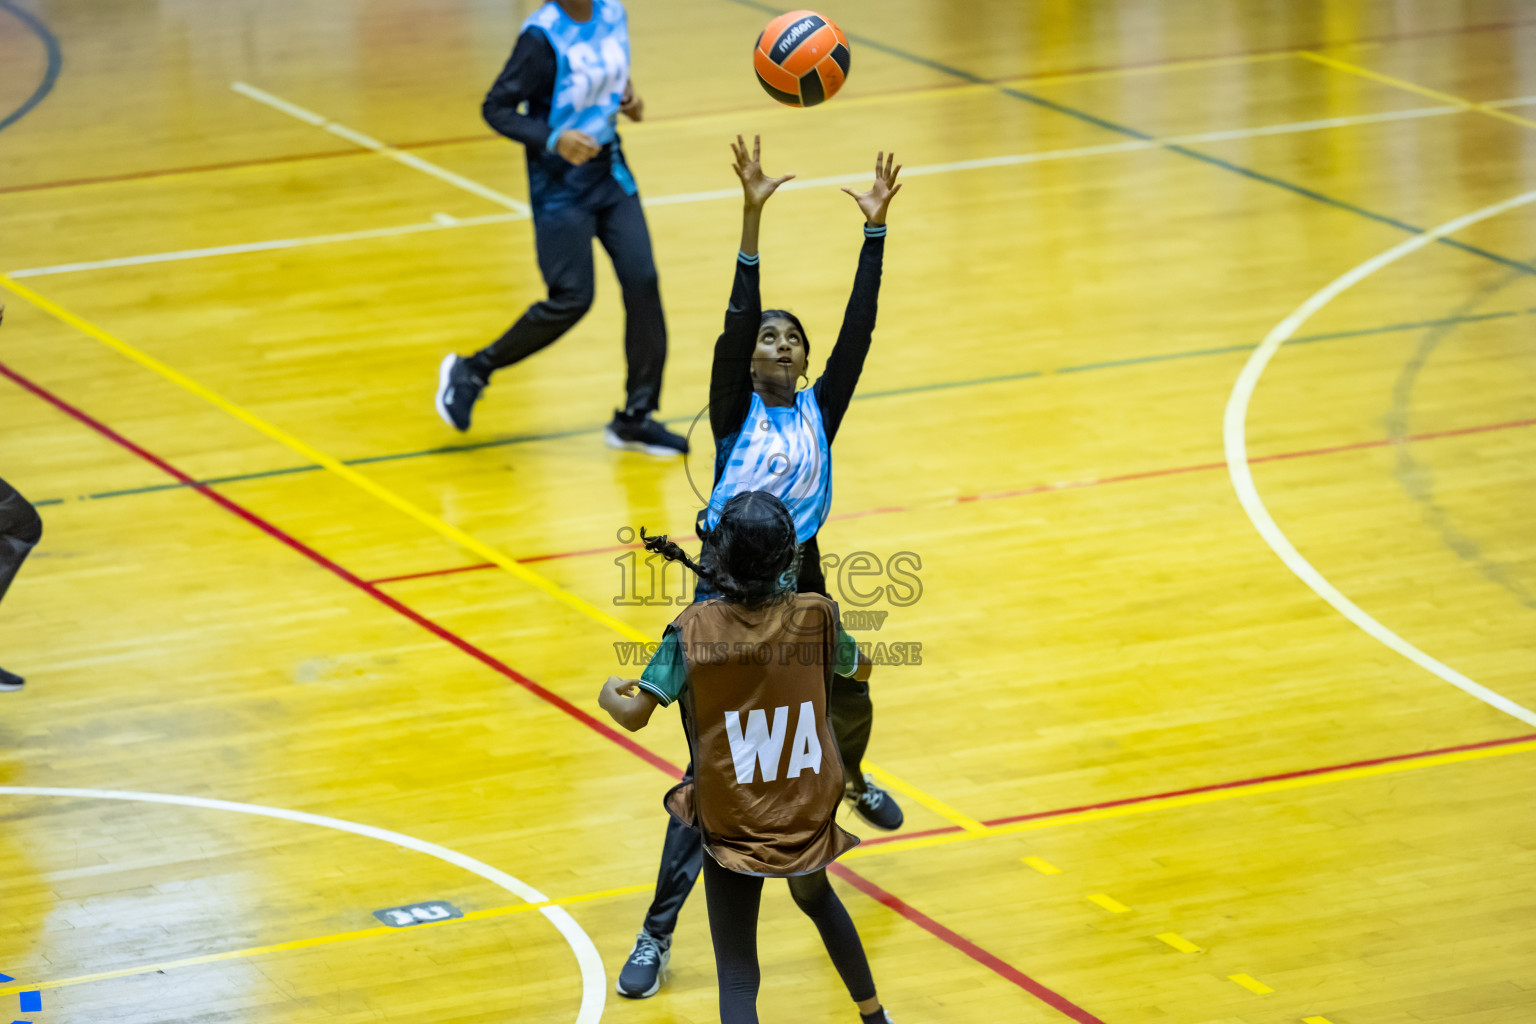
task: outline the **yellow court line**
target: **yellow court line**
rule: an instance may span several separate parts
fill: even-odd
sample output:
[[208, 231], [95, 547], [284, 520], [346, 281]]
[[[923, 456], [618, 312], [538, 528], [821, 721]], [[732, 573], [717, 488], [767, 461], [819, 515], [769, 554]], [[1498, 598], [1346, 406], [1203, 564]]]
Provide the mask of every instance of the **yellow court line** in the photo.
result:
[[1363, 78], [1488, 115], [1495, 118], [1529, 128], [1536, 129], [1536, 122], [1483, 103], [1473, 101], [1378, 72], [1344, 61], [1303, 50], [1296, 51], [1296, 55], [1313, 62]]
[[920, 803], [931, 811], [971, 833], [982, 833], [986, 831], [986, 826], [915, 787], [866, 759], [861, 765], [877, 780]]
[[1194, 953], [1203, 952], [1202, 948], [1177, 933], [1160, 933], [1155, 937], [1179, 952], [1188, 953]]
[[1285, 791], [1338, 781], [1371, 777], [1421, 768], [1452, 764], [1510, 754], [1536, 751], [1536, 739], [1504, 746], [1434, 755], [1385, 764], [1343, 769], [1335, 772], [1255, 783], [1251, 785], [1182, 795], [1132, 804], [1090, 810], [996, 826], [984, 826], [981, 832], [948, 833], [853, 848], [842, 859], [847, 860], [1020, 833], [1226, 800], [1251, 795]]
[[1121, 914], [1130, 912], [1130, 908], [1107, 894], [1100, 893], [1089, 895], [1088, 900], [1112, 913]]
[[[515, 905], [468, 912], [461, 918], [396, 929], [385, 926], [191, 958], [152, 965], [44, 982], [0, 988], [0, 994], [62, 987], [213, 962], [315, 947], [396, 932], [412, 932], [421, 928], [448, 925], [460, 921], [481, 920], [538, 910], [551, 906], [563, 906], [651, 891], [655, 883], [625, 886], [536, 903]], [[1536, 739], [1525, 743], [1448, 755], [1439, 755], [1370, 768], [1345, 771], [1284, 781], [1315, 785], [1337, 780], [1447, 764], [1508, 753], [1536, 751]], [[1135, 814], [1204, 802], [1178, 798], [1135, 805], [1124, 805], [1097, 812], [1067, 815], [1022, 824], [1038, 828]], [[843, 856], [844, 861], [858, 856], [895, 852], [938, 844], [921, 839], [872, 847], [858, 847]], [[1226, 799], [1277, 788], [1293, 788], [1261, 784], [1208, 794], [1214, 799]], [[952, 842], [983, 838], [1024, 830], [1014, 826], [1005, 826], [974, 833], [942, 838]], [[1039, 857], [1022, 857], [1023, 862], [1047, 875], [1061, 872]]]
[[44, 982], [20, 984], [0, 988], [0, 995], [26, 991], [39, 991], [205, 964], [318, 947], [343, 942], [392, 934], [417, 933], [424, 929], [464, 922], [498, 918], [555, 907], [650, 891], [654, 883], [628, 886], [532, 903], [512, 905], [468, 912], [457, 918], [422, 923], [405, 928], [382, 926], [242, 949]]
[[[335, 458], [251, 412], [172, 367], [124, 341], [6, 275], [0, 274], [0, 286], [153, 372], [336, 475], [473, 554], [501, 568], [576, 611], [634, 641], [650, 642], [651, 636], [595, 606], [484, 542], [415, 504]], [[884, 779], [944, 819], [970, 832], [982, 828], [979, 823], [867, 761], [871, 774]]]
[[1274, 992], [1275, 990], [1247, 974], [1228, 975], [1228, 979], [1257, 994], [1266, 994]]
[[602, 610], [480, 540], [414, 504], [337, 459], [254, 414], [216, 392], [5, 275], [0, 275], [0, 285], [33, 305], [209, 403], [316, 464], [340, 476], [382, 502], [482, 558], [491, 562], [578, 612], [635, 640], [648, 642], [651, 637]]

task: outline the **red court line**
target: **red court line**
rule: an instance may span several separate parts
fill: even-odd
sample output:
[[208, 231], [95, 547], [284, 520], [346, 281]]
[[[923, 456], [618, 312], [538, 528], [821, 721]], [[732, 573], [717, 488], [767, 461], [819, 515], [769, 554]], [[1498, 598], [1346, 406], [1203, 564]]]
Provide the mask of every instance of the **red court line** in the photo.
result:
[[[1008, 491], [962, 495], [952, 500], [956, 505], [1026, 496], [1226, 468], [1226, 462], [1212, 462], [1080, 480], [1037, 485]], [[1536, 426], [1536, 418], [1431, 432], [1409, 436], [1351, 443], [1328, 447], [1279, 453], [1251, 458], [1249, 464], [1255, 464], [1310, 457], [1460, 436]], [[518, 559], [521, 564], [637, 549], [643, 545], [629, 544], [558, 552]], [[374, 585], [495, 568], [492, 563], [479, 563], [469, 565], [382, 578], [368, 581]], [[872, 516], [915, 511], [923, 506], [886, 506], [831, 516], [828, 521], [847, 520]], [[697, 540], [692, 534], [673, 538], [680, 541]]]
[[[481, 649], [379, 590], [374, 586], [232, 500], [216, 492], [79, 409], [0, 363], [0, 374], [91, 429], [153, 465], [240, 518], [426, 630], [489, 667], [675, 779], [682, 775], [682, 770]], [[847, 868], [835, 864], [838, 876], [1001, 976], [1083, 1024], [1099, 1024], [1103, 1022], [1005, 962]]]
[[1016, 969], [1004, 961], [933, 919], [864, 877], [859, 875], [840, 863], [829, 865], [828, 871], [929, 932], [943, 941], [1027, 991], [1048, 1005], [1080, 1024], [1105, 1024], [1101, 1019]]
[[[1347, 40], [1299, 43], [1278, 47], [1158, 60], [1084, 66], [985, 80], [983, 84], [1020, 83], [1049, 85], [1051, 78], [1144, 69], [1196, 61], [1265, 56], [1305, 49], [1324, 49], [1371, 43], [1391, 42], [1493, 31], [1503, 31], [1536, 25], [1536, 19], [1361, 37]], [[347, 149], [172, 168], [156, 169], [96, 177], [59, 180], [1, 187], [0, 194], [33, 191], [136, 180], [334, 157], [373, 155], [369, 149]], [[501, 136], [489, 133], [389, 144], [396, 149], [420, 149], [482, 141], [499, 141]], [[651, 122], [679, 120], [690, 115], [675, 117], [650, 117]], [[916, 87], [895, 92], [928, 91], [932, 88]], [[951, 88], [960, 88], [970, 83], [957, 83]]]
[[[375, 579], [368, 581], [374, 585], [488, 569], [496, 567], [494, 563], [476, 563], [467, 565], [437, 570], [432, 570]], [[517, 559], [518, 564], [528, 564], [551, 560], [628, 550], [640, 550], [644, 545], [636, 544], [616, 545], [540, 555]], [[692, 534], [686, 537], [676, 537], [675, 540], [697, 540]]]
[[0, 374], [96, 432], [141, 458], [310, 560], [441, 639], [447, 642], [651, 764], [675, 777], [682, 776], [682, 769], [656, 754], [444, 627], [415, 611], [279, 528], [128, 439], [111, 428], [0, 363]]
[[308, 160], [368, 155], [373, 155], [371, 150], [350, 148], [343, 150], [331, 150], [171, 168], [153, 169], [100, 176], [52, 181], [0, 187], [0, 194], [5, 194], [128, 181], [271, 165]]
[[[1030, 820], [1045, 819], [1100, 809], [1132, 805], [1198, 793], [1243, 788], [1275, 781], [1334, 773], [1352, 769], [1465, 751], [1503, 746], [1536, 740], [1536, 732], [1517, 736], [1331, 765], [1274, 774], [1059, 809], [1003, 817], [984, 821], [984, 826], [995, 827]], [[921, 837], [954, 833], [962, 831], [957, 825], [862, 839], [861, 845], [868, 846]]]

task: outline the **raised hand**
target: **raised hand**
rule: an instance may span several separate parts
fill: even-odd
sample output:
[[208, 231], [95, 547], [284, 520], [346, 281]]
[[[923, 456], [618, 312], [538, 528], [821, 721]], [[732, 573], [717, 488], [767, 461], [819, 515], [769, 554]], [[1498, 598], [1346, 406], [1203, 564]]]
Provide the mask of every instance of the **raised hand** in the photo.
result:
[[887, 211], [891, 200], [902, 186], [895, 181], [902, 165], [894, 165], [894, 154], [879, 152], [875, 167], [875, 183], [867, 193], [857, 193], [846, 187], [841, 190], [853, 197], [866, 218], [867, 223], [874, 225], [883, 225], [886, 220]]
[[735, 158], [734, 169], [743, 186], [746, 205], [751, 208], [760, 208], [779, 186], [796, 177], [792, 174], [776, 178], [770, 177], [763, 172], [760, 161], [760, 136], [756, 136], [749, 156], [743, 137], [739, 135], [731, 147]]

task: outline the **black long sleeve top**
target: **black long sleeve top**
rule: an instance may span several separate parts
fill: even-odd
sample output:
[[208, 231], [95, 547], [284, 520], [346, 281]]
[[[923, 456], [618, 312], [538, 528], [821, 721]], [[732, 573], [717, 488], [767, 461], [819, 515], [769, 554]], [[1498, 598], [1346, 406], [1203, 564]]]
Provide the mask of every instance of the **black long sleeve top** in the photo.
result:
[[[542, 32], [529, 30], [521, 34], [505, 66], [487, 94], [482, 105], [482, 114], [487, 123], [501, 135], [535, 149], [549, 150], [551, 128], [548, 122], [558, 70], [557, 57], [548, 39]], [[520, 112], [518, 107], [527, 102], [526, 112]]]
[[526, 146], [530, 194], [535, 210], [550, 209], [573, 202], [580, 204], [600, 195], [614, 181], [615, 165], [624, 161], [618, 140], [603, 146], [599, 154], [580, 166], [572, 165], [556, 152], [549, 119], [559, 72], [558, 60], [549, 39], [538, 29], [523, 30], [504, 68], [488, 92], [482, 104], [482, 116], [496, 132]]
[[[738, 259], [723, 330], [716, 343], [710, 386], [710, 418], [716, 445], [716, 481], [747, 416], [752, 397], [751, 363], [761, 319], [760, 275], [757, 260]], [[813, 385], [813, 394], [821, 412], [829, 446], [834, 438], [853, 395], [870, 346], [876, 321], [886, 231], [882, 228], [867, 228], [844, 321], [823, 373]]]

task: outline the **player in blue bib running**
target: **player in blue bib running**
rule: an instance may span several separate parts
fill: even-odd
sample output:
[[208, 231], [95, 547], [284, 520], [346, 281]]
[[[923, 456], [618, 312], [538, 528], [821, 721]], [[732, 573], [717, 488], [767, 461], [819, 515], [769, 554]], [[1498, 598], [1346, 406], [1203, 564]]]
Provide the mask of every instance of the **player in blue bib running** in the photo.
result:
[[[745, 199], [740, 251], [723, 331], [716, 344], [710, 387], [710, 421], [716, 444], [715, 479], [709, 505], [700, 515], [700, 536], [715, 528], [729, 499], [749, 491], [767, 491], [784, 503], [793, 520], [799, 552], [798, 592], [827, 595], [817, 536], [831, 508], [831, 444], [851, 401], [875, 328], [889, 202], [900, 188], [894, 156], [878, 155], [874, 186], [863, 194], [845, 188], [865, 216], [864, 241], [842, 328], [822, 376], [810, 387], [797, 391], [797, 382], [805, 376], [810, 345], [799, 319], [784, 309], [761, 309], [758, 240], [763, 206], [776, 189], [794, 176], [768, 177], [761, 168], [759, 139], [750, 151], [739, 135], [732, 148]], [[656, 889], [642, 929], [617, 982], [618, 993], [633, 998], [649, 997], [659, 989], [678, 915], [697, 878], [703, 859], [698, 833], [670, 819]], [[873, 712], [867, 682], [870, 664], [863, 659], [857, 672], [834, 675], [828, 713], [848, 784], [845, 796], [864, 820], [881, 829], [898, 829], [904, 818], [896, 801], [862, 772], [860, 765], [869, 742]], [[696, 601], [721, 596], [702, 578], [696, 590]]]
[[635, 182], [623, 154], [616, 127], [619, 113], [640, 121], [644, 108], [629, 76], [630, 60], [626, 10], [619, 0], [550, 0], [527, 18], [510, 59], [485, 99], [482, 114], [495, 131], [525, 145], [538, 265], [548, 288], [547, 298], [531, 306], [498, 340], [469, 357], [447, 355], [441, 365], [436, 407], [442, 418], [461, 432], [469, 428], [473, 406], [496, 370], [515, 364], [557, 341], [586, 314], [595, 294], [592, 240], [596, 237], [611, 258], [622, 292], [626, 315], [627, 399], [604, 433], [608, 445], [668, 456], [687, 452], [687, 441], [651, 418], [658, 405], [666, 352], [666, 330], [651, 242]]

